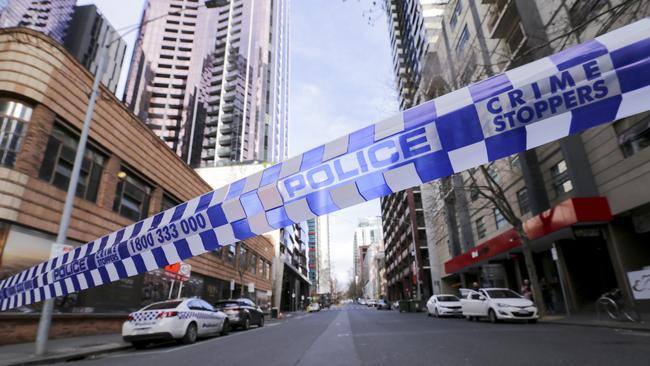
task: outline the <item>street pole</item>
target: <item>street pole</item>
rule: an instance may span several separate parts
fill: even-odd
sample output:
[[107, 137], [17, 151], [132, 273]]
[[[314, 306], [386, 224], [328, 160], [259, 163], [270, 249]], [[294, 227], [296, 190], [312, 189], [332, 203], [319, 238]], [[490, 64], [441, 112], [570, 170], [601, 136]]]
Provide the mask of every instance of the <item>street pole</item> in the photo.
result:
[[[82, 163], [86, 148], [87, 139], [97, 97], [100, 83], [104, 73], [106, 64], [105, 47], [103, 42], [100, 49], [99, 62], [93, 84], [77, 149], [74, 162], [62, 215], [56, 240], [56, 243], [63, 244], [66, 240], [77, 187]], [[50, 329], [54, 303], [54, 298], [44, 301], [39, 324], [36, 341], [36, 355], [43, 355], [47, 350], [47, 343]]]

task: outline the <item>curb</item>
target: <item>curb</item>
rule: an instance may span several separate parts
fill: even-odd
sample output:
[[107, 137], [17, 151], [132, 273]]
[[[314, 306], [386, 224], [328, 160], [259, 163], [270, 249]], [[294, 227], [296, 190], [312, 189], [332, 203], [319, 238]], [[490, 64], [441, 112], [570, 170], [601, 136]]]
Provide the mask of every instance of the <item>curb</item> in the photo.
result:
[[619, 324], [603, 324], [585, 323], [566, 321], [559, 321], [551, 320], [553, 321], [543, 320], [539, 320], [540, 323], [547, 324], [558, 325], [577, 326], [599, 328], [620, 329], [646, 332], [650, 332], [650, 328], [646, 327], [645, 328], [637, 327], [623, 323]]
[[112, 346], [77, 352], [57, 355], [53, 355], [35, 358], [11, 361], [8, 363], [3, 363], [0, 360], [0, 365], [6, 366], [23, 365], [37, 365], [48, 364], [58, 362], [66, 362], [94, 355], [109, 353], [131, 348], [131, 344], [121, 344]]

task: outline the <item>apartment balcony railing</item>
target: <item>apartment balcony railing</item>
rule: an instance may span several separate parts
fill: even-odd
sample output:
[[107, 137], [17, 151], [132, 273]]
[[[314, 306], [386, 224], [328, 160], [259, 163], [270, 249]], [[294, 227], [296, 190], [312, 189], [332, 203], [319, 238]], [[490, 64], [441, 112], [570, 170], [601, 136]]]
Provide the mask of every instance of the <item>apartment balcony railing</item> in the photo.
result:
[[519, 17], [515, 3], [515, 0], [495, 0], [488, 19], [488, 28], [491, 32], [491, 38], [504, 38], [511, 29], [512, 25], [519, 22]]

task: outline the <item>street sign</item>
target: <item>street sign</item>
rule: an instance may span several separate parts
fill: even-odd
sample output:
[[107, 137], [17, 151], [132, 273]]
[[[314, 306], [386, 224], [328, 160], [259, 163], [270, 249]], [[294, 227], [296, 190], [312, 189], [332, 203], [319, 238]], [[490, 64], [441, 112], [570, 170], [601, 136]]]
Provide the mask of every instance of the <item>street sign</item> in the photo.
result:
[[634, 299], [639, 300], [645, 300], [650, 299], [650, 268], [644, 270], [629, 272], [627, 274], [630, 286], [632, 289]]
[[230, 291], [234, 291], [235, 289], [235, 281], [231, 279], [230, 282]]
[[557, 140], [612, 121], [650, 110], [650, 24], [650, 19], [644, 19], [553, 55], [491, 77], [434, 99], [239, 180], [92, 241], [67, 253], [0, 281], [0, 310], [6, 310], [93, 287], [146, 272], [259, 235], [457, 173]]
[[255, 291], [255, 284], [252, 282], [251, 281], [248, 285], [248, 292], [250, 293], [254, 293]]
[[74, 248], [72, 245], [53, 243], [51, 248], [50, 257], [50, 258], [54, 258], [67, 253], [71, 252]]
[[185, 282], [190, 279], [191, 271], [191, 265], [183, 262], [178, 262], [180, 263], [175, 263], [164, 267], [164, 272], [166, 277], [176, 281]]

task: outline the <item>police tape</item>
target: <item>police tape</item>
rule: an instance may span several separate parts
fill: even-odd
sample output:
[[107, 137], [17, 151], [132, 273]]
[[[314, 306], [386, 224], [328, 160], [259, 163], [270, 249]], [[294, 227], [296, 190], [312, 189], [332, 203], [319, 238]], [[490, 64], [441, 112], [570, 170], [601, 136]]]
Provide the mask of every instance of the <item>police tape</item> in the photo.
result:
[[647, 18], [569, 49], [452, 92], [285, 161], [93, 241], [0, 281], [0, 309], [5, 310], [82, 290], [150, 271], [258, 235], [456, 173], [634, 114], [650, 110], [650, 19]]

